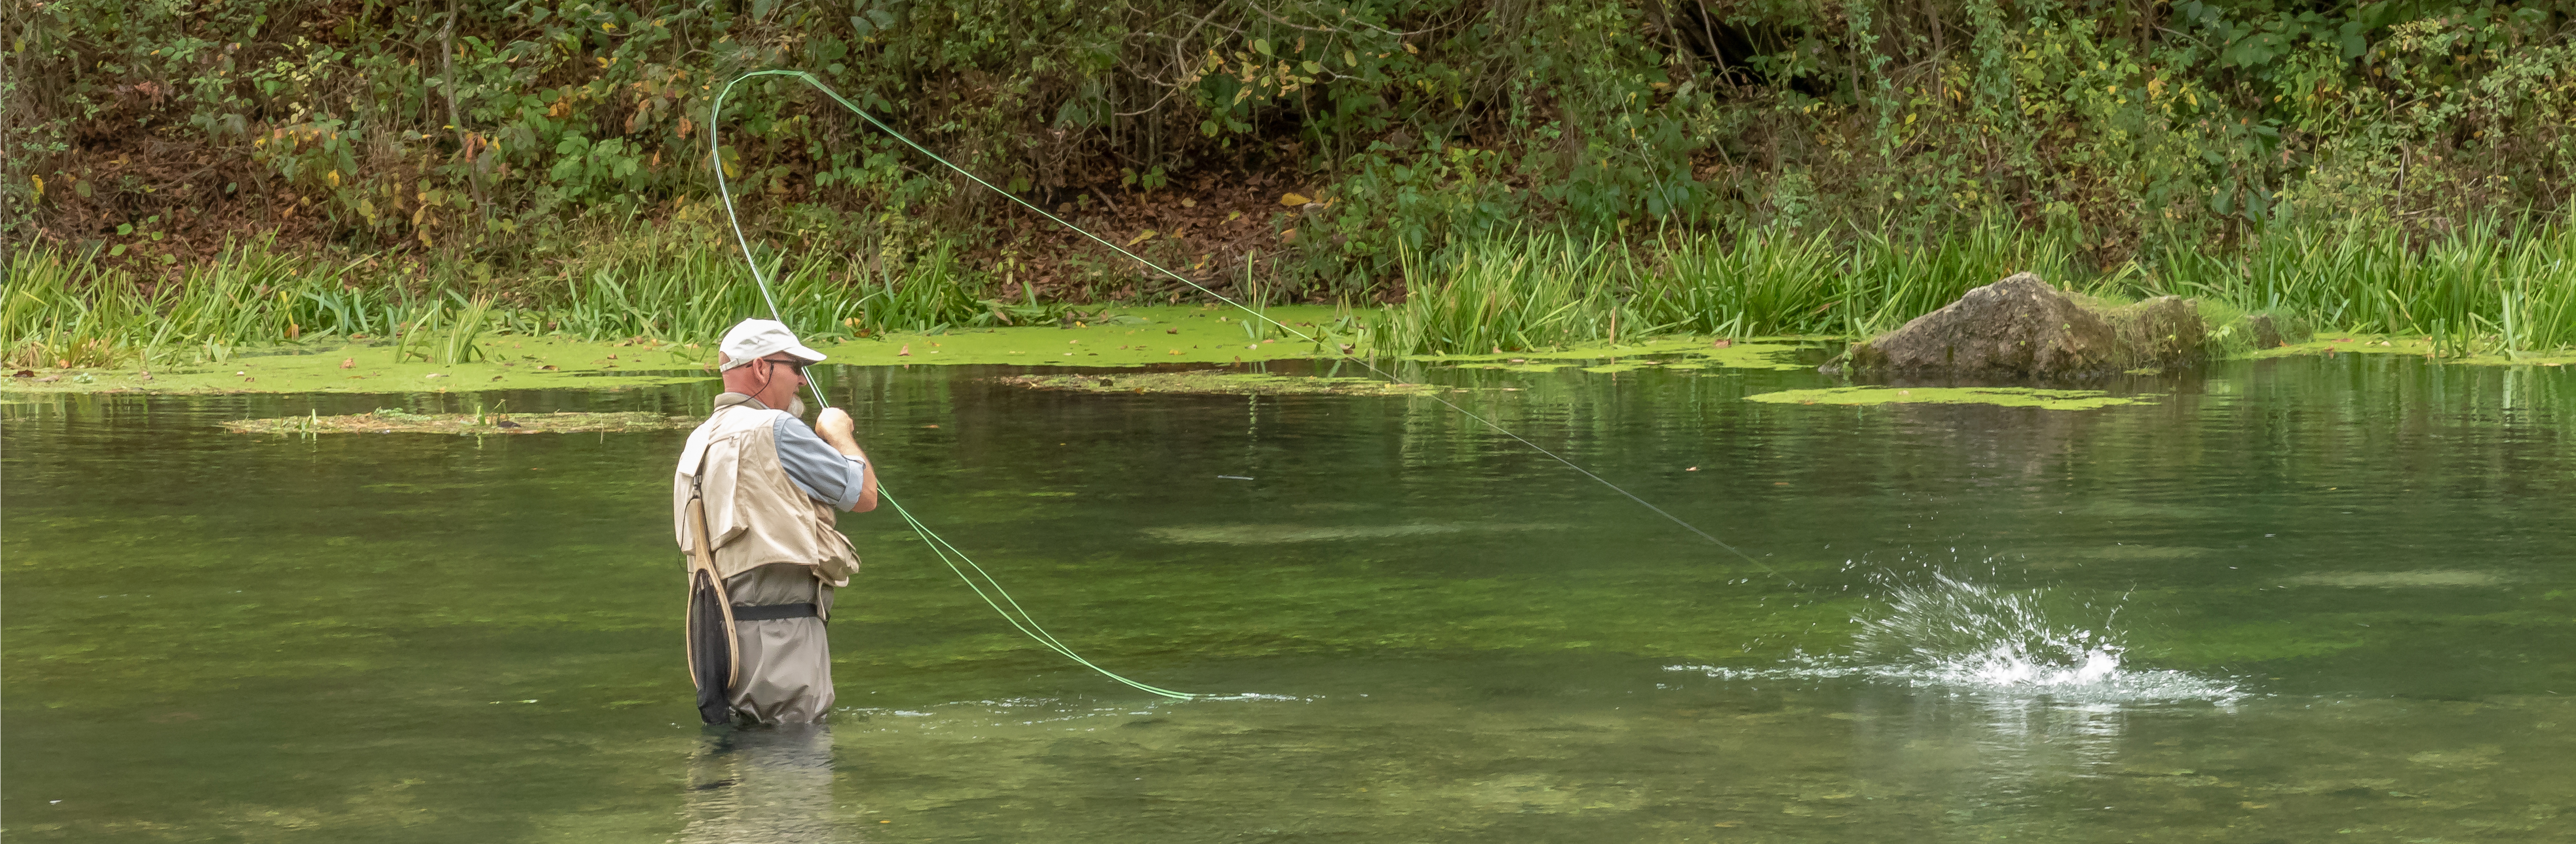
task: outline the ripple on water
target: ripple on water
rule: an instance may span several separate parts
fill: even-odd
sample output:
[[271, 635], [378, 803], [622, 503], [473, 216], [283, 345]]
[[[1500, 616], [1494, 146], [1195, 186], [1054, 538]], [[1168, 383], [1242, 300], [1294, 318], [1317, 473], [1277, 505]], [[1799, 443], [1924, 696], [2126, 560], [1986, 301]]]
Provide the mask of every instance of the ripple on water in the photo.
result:
[[2280, 583], [2291, 586], [2318, 586], [2352, 588], [2432, 588], [2453, 587], [2468, 588], [2501, 586], [2511, 582], [2512, 578], [2500, 572], [2469, 570], [2418, 570], [2395, 572], [2322, 572], [2283, 578]]

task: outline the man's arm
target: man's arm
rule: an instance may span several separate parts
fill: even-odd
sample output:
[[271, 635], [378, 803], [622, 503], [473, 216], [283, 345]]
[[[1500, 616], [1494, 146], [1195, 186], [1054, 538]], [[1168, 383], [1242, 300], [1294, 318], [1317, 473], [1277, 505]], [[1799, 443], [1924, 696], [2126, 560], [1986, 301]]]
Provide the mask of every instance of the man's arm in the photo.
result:
[[792, 483], [811, 498], [842, 510], [861, 512], [874, 508], [876, 496], [873, 469], [849, 433], [847, 414], [827, 409], [826, 418], [837, 414], [842, 421], [837, 431], [838, 444], [798, 420], [782, 415], [773, 426], [778, 459]]
[[873, 462], [868, 460], [856, 442], [854, 435], [854, 422], [846, 412], [838, 408], [827, 407], [818, 413], [816, 431], [823, 439], [842, 454], [858, 462], [861, 476], [861, 487], [856, 503], [847, 509], [852, 512], [868, 512], [876, 508], [878, 496]]

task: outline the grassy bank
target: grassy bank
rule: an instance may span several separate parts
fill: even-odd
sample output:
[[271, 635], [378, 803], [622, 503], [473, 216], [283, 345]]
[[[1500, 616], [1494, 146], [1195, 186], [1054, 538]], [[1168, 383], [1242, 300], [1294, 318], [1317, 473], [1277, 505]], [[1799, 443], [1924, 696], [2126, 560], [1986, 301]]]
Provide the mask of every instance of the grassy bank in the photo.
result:
[[1404, 262], [1409, 299], [1377, 320], [1377, 349], [1395, 354], [1464, 353], [1552, 348], [1673, 332], [1720, 336], [1785, 335], [1871, 336], [1952, 302], [1969, 289], [2026, 270], [2076, 292], [2113, 303], [2169, 294], [2201, 299], [2224, 355], [2254, 351], [2235, 323], [2254, 314], [2316, 330], [2423, 336], [2444, 356], [2549, 352], [2576, 348], [2576, 227], [2537, 227], [2506, 238], [2483, 228], [2418, 246], [2393, 227], [2355, 224], [2276, 232], [2239, 254], [2176, 248], [2101, 270], [2085, 268], [2071, 238], [1990, 223], [1958, 237], [1920, 244], [1873, 237], [1846, 244], [1779, 231], [1670, 239], [1632, 248], [1591, 245], [1561, 235], [1504, 238], [1468, 244]]
[[[561, 338], [598, 343], [641, 338], [683, 343], [712, 341], [737, 319], [770, 312], [737, 252], [714, 241], [640, 236], [603, 244], [593, 253], [556, 264], [552, 276], [474, 279], [423, 271], [387, 272], [373, 257], [346, 264], [291, 255], [261, 243], [232, 246], [178, 276], [140, 275], [86, 253], [46, 247], [18, 252], [7, 262], [6, 304], [0, 316], [0, 361], [26, 368], [109, 368], [223, 362], [243, 348], [337, 340], [394, 344], [395, 357], [439, 364], [472, 362], [485, 335]], [[964, 269], [945, 248], [900, 261], [812, 249], [770, 256], [765, 264], [780, 313], [818, 343], [881, 334], [1052, 322], [1073, 312], [1067, 305], [1041, 303], [1027, 290], [1014, 297]]]
[[[1951, 302], [1968, 289], [2023, 270], [2107, 302], [2173, 294], [2199, 298], [2224, 354], [2255, 352], [2237, 320], [2254, 313], [2323, 331], [2418, 336], [2440, 357], [2512, 356], [2576, 349], [2576, 229], [2549, 226], [2502, 237], [2483, 229], [2417, 246], [2393, 228], [2356, 225], [2278, 232], [2237, 255], [2176, 249], [2104, 270], [2087, 269], [2066, 237], [1993, 223], [1954, 238], [1922, 244], [1875, 237], [1847, 243], [1771, 230], [1610, 243], [1557, 232], [1518, 233], [1404, 256], [1405, 302], [1381, 309], [1300, 309], [1302, 328], [1327, 344], [1302, 354], [1463, 355], [1540, 352], [1673, 336], [1870, 336]], [[357, 345], [401, 365], [453, 366], [485, 359], [494, 339], [581, 343], [709, 344], [733, 321], [768, 311], [728, 243], [639, 236], [604, 244], [544, 277], [433, 282], [356, 263], [316, 262], [256, 244], [237, 246], [179, 276], [140, 276], [87, 254], [37, 248], [11, 257], [0, 319], [0, 354], [13, 369], [116, 370], [226, 363], [245, 347]], [[1146, 319], [1110, 307], [1042, 302], [1006, 269], [970, 266], [939, 247], [909, 257], [812, 249], [767, 258], [780, 310], [817, 344], [1035, 325], [1058, 326]], [[1286, 335], [1230, 309], [1193, 322], [1192, 347], [1244, 343], [1267, 355]], [[1197, 323], [1224, 327], [1201, 338]]]

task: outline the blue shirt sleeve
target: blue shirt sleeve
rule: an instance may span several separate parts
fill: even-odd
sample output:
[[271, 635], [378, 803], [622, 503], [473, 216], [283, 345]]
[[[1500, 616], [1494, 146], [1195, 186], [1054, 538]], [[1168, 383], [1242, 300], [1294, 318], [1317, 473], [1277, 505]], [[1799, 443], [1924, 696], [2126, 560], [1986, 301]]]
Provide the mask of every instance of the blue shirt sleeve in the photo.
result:
[[810, 497], [845, 511], [855, 507], [862, 494], [866, 466], [862, 459], [843, 455], [799, 419], [782, 415], [774, 424], [774, 438], [779, 459], [790, 481]]

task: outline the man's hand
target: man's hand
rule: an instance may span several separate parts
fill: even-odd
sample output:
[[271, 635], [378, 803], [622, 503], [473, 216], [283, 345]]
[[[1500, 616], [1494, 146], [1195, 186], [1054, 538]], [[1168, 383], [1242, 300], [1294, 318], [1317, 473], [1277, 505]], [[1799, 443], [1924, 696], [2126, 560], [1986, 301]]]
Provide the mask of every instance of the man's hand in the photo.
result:
[[[834, 407], [826, 407], [819, 412], [814, 427], [818, 435], [844, 455], [866, 460], [865, 454], [856, 443], [854, 436], [854, 422], [845, 411]], [[866, 512], [875, 509], [878, 500], [875, 467], [872, 460], [865, 463], [860, 500], [851, 508], [851, 512]]]
[[854, 422], [846, 412], [836, 407], [826, 407], [819, 412], [814, 428], [820, 437], [846, 455], [861, 455], [860, 450], [854, 438]]

